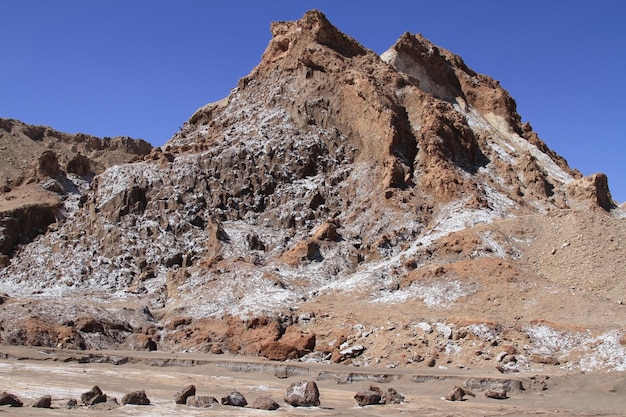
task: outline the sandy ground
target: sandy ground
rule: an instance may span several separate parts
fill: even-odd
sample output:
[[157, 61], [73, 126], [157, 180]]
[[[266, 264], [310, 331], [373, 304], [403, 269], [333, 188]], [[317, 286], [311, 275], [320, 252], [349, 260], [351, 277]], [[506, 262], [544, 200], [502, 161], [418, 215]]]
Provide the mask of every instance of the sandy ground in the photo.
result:
[[[281, 363], [248, 358], [201, 354], [172, 354], [152, 352], [79, 352], [17, 347], [0, 347], [0, 390], [14, 393], [24, 401], [25, 408], [0, 407], [0, 415], [33, 416], [169, 416], [188, 415], [242, 416], [253, 415], [316, 416], [502, 416], [545, 415], [605, 416], [626, 415], [626, 374], [617, 372], [586, 374], [555, 371], [546, 382], [545, 391], [539, 383], [546, 375], [526, 374], [503, 375], [492, 369], [427, 370], [354, 368], [350, 366], [301, 363]], [[239, 390], [251, 404], [257, 397], [269, 395], [282, 406], [277, 412], [222, 406], [210, 409], [198, 409], [173, 403], [175, 392], [190, 384], [196, 384], [198, 395], [210, 395], [219, 399], [233, 390]], [[461, 385], [470, 378], [507, 379], [520, 380], [526, 389], [513, 391], [507, 400], [494, 400], [485, 397], [481, 389], [473, 389], [477, 395], [462, 402], [447, 402], [441, 398], [455, 385]], [[80, 399], [80, 394], [88, 390], [96, 384], [107, 394], [120, 399], [127, 392], [144, 388], [151, 401], [151, 406], [122, 406], [109, 410], [101, 406], [68, 410], [63, 407], [70, 398]], [[320, 390], [321, 407], [295, 408], [283, 402], [284, 392], [291, 383], [299, 380], [315, 380]], [[406, 396], [404, 404], [358, 407], [353, 398], [356, 391], [367, 388], [371, 383], [385, 389], [391, 386]], [[42, 395], [52, 395], [53, 409], [35, 409], [27, 406]], [[79, 363], [86, 360], [125, 363]]]

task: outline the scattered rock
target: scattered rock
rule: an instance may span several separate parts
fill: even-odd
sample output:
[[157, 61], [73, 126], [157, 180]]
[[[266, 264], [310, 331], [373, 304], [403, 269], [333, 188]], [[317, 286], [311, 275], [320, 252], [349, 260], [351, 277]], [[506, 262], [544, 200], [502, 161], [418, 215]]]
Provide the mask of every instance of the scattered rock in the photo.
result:
[[51, 408], [52, 399], [50, 395], [45, 395], [36, 400], [32, 405], [32, 407], [37, 408]]
[[176, 394], [175, 399], [175, 403], [178, 404], [186, 404], [188, 398], [195, 395], [196, 391], [196, 387], [192, 384], [184, 388]]
[[395, 389], [390, 387], [383, 394], [382, 402], [385, 404], [400, 404], [404, 402], [405, 398], [404, 396]]
[[247, 405], [247, 401], [243, 395], [237, 391], [232, 391], [229, 395], [222, 398], [221, 400], [221, 404], [224, 405], [240, 407], [244, 407]]
[[258, 397], [254, 402], [252, 406], [254, 409], [268, 410], [272, 411], [277, 409], [281, 406], [278, 403], [268, 396], [264, 396], [262, 397]]
[[66, 409], [74, 409], [78, 408], [78, 401], [75, 399], [72, 399], [68, 400], [65, 406]]
[[193, 407], [200, 408], [210, 408], [215, 406], [219, 404], [218, 400], [214, 397], [210, 396], [191, 396], [186, 399], [186, 404]]
[[15, 395], [7, 392], [2, 392], [2, 394], [0, 394], [0, 406], [8, 405], [12, 407], [21, 407], [23, 406], [23, 402]]
[[136, 390], [138, 391], [133, 391], [124, 395], [121, 399], [122, 405], [150, 405], [150, 401], [146, 395], [145, 390]]
[[380, 389], [374, 390], [373, 391], [371, 386], [370, 389], [363, 391], [358, 391], [354, 396], [355, 399], [358, 405], [362, 407], [370, 405], [380, 404], [382, 399], [381, 393]]
[[107, 401], [107, 396], [103, 394], [101, 390], [98, 386], [94, 386], [91, 390], [81, 394], [81, 400], [85, 405], [90, 406]]
[[314, 381], [301, 381], [292, 383], [287, 389], [284, 396], [284, 401], [295, 407], [319, 406], [320, 404], [318, 387]]
[[506, 399], [508, 398], [506, 390], [498, 391], [492, 390], [488, 390], [484, 393], [486, 397], [496, 399]]
[[454, 388], [444, 397], [448, 401], [464, 401], [464, 397], [465, 395], [469, 395], [473, 397], [477, 396], [471, 391], [458, 386], [454, 386]]

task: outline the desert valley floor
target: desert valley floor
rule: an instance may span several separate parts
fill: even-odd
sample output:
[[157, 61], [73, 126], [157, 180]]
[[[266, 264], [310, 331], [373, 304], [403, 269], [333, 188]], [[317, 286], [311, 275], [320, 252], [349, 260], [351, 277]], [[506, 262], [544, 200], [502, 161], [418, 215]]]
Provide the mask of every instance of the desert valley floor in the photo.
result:
[[[187, 353], [96, 351], [91, 352], [2, 346], [0, 350], [0, 390], [14, 393], [25, 402], [22, 408], [0, 407], [0, 415], [33, 416], [145, 416], [210, 415], [223, 416], [242, 415], [323, 416], [523, 416], [529, 415], [602, 416], [624, 415], [626, 408], [626, 375], [620, 372], [594, 373], [567, 372], [556, 367], [540, 369], [536, 372], [502, 375], [495, 368], [475, 369], [436, 369], [428, 370], [359, 368], [345, 365], [332, 365], [296, 362], [275, 362], [253, 358]], [[268, 395], [282, 405], [276, 412], [218, 405], [214, 408], [204, 409], [174, 404], [174, 394], [191, 383], [197, 386], [197, 395], [210, 395], [219, 399], [234, 390], [241, 392], [251, 404], [257, 396]], [[149, 406], [121, 406], [113, 408], [100, 404], [90, 408], [64, 409], [69, 398], [78, 398], [95, 384], [106, 394], [120, 399], [127, 392], [143, 388], [151, 401]], [[290, 382], [313, 379], [319, 385], [321, 406], [308, 408], [295, 408], [283, 402], [283, 395]], [[372, 384], [385, 389], [392, 386], [406, 397], [403, 404], [359, 407], [353, 398], [356, 391], [365, 389]], [[485, 388], [503, 383], [525, 388], [510, 390], [508, 400], [487, 399], [483, 394]], [[478, 387], [471, 390], [477, 395], [458, 402], [445, 401], [443, 397], [454, 385]], [[29, 403], [44, 395], [52, 395], [52, 409], [29, 408]]]

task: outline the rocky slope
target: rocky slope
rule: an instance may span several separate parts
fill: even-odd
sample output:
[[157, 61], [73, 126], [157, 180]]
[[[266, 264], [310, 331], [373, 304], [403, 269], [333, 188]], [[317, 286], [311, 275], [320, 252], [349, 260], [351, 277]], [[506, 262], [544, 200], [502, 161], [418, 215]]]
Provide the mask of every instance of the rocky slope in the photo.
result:
[[258, 66], [223, 100], [201, 107], [164, 147], [155, 149], [141, 161], [113, 166], [96, 176], [77, 207], [29, 244], [21, 246], [0, 274], [6, 294], [0, 307], [1, 342], [83, 348], [121, 347], [142, 349], [224, 351], [282, 359], [298, 358], [393, 366], [472, 366], [495, 364], [505, 372], [557, 364], [578, 369], [626, 369], [624, 256], [625, 214], [611, 199], [606, 175], [583, 177], [548, 147], [516, 113], [514, 100], [495, 80], [470, 70], [458, 56], [437, 47], [419, 35], [405, 34], [380, 57], [334, 27], [320, 12], [311, 11], [298, 21], [272, 23], [272, 38]]
[[130, 162], [149, 153], [153, 146], [142, 140], [135, 140], [125, 137], [107, 138], [103, 139], [83, 134], [68, 134], [56, 131], [48, 127], [28, 125], [16, 120], [0, 118], [0, 158], [3, 162], [0, 169], [0, 264], [5, 265], [17, 245], [27, 243], [46, 230], [47, 226], [57, 222], [65, 217], [67, 213], [73, 212], [81, 195], [86, 191], [92, 178], [112, 165]]

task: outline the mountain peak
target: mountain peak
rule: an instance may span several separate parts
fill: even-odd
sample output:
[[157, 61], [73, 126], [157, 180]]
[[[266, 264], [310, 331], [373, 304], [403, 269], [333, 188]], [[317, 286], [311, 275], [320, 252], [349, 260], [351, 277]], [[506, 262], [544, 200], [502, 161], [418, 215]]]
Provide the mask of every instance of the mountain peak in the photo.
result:
[[349, 57], [366, 53], [366, 49], [355, 40], [339, 31], [326, 17], [323, 13], [317, 10], [312, 10], [307, 12], [300, 20], [294, 21], [273, 22], [271, 25], [271, 30], [273, 37], [264, 55], [264, 61], [267, 60], [271, 61], [284, 54], [292, 48], [297, 48], [300, 52], [303, 48], [310, 47], [312, 43], [322, 45], [344, 56]]

